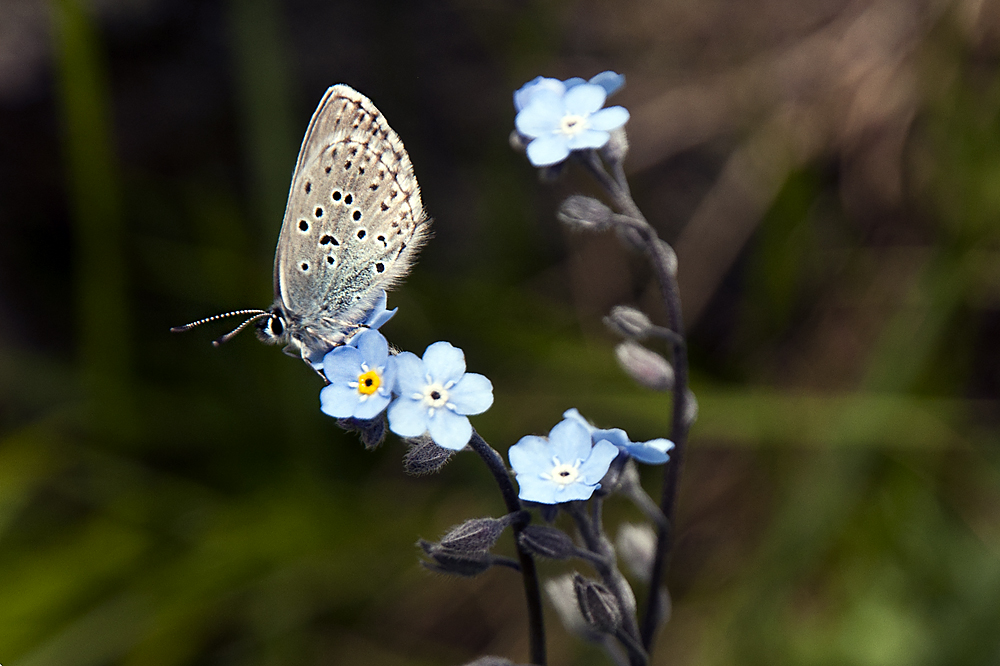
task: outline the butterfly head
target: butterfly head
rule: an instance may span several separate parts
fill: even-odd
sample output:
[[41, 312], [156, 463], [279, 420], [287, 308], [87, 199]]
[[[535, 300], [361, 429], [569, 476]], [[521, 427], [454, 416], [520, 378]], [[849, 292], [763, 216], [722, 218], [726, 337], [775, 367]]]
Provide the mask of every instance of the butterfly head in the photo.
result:
[[260, 340], [268, 344], [287, 344], [289, 341], [288, 328], [284, 313], [279, 309], [273, 306], [268, 311], [267, 316], [260, 318], [255, 324], [257, 336]]

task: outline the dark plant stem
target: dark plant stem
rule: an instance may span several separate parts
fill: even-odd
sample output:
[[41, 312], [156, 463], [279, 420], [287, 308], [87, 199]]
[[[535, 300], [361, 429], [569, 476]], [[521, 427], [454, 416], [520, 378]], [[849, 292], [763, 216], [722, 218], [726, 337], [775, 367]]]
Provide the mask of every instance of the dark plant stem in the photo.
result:
[[[587, 515], [585, 502], [573, 502], [565, 505], [566, 511], [572, 516], [587, 549], [597, 556], [591, 562], [605, 584], [615, 597], [622, 613], [622, 627], [616, 636], [628, 650], [630, 666], [645, 666], [647, 662], [647, 654], [641, 649], [637, 650], [640, 634], [635, 612], [634, 596], [628, 583], [617, 567], [614, 551], [603, 530], [601, 515], [602, 503], [600, 498], [596, 497], [591, 500], [591, 516]], [[627, 636], [629, 640], [622, 640], [621, 634]]]
[[619, 209], [629, 219], [621, 221], [638, 233], [646, 246], [657, 277], [672, 336], [671, 343], [675, 376], [674, 380], [670, 438], [676, 445], [665, 468], [660, 507], [667, 522], [659, 527], [655, 554], [653, 562], [648, 599], [641, 623], [642, 646], [650, 652], [662, 610], [658, 592], [675, 535], [675, 507], [689, 424], [687, 417], [688, 405], [688, 364], [679, 291], [675, 275], [671, 267], [676, 260], [641, 213], [631, 196], [621, 161], [613, 163], [614, 178], [609, 174], [596, 151], [588, 151], [582, 155], [584, 164], [610, 195]]
[[[527, 524], [517, 520], [512, 526], [527, 604], [529, 628], [529, 640], [531, 663], [540, 666], [546, 666], [546, 654], [544, 624], [539, 584], [534, 560], [531, 554], [522, 549], [518, 536]], [[469, 445], [481, 458], [487, 466], [497, 482], [509, 513], [522, 511], [522, 505], [503, 458], [474, 430]]]

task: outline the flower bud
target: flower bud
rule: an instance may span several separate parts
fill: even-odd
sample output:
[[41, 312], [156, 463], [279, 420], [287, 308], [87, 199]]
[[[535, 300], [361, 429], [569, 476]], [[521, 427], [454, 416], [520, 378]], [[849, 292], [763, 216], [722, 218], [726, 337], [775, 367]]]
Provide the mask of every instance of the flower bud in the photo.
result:
[[689, 388], [686, 393], [686, 407], [684, 415], [684, 419], [687, 426], [691, 426], [697, 419], [699, 411], [699, 406], [695, 395]]
[[544, 588], [564, 627], [569, 632], [590, 641], [600, 640], [601, 635], [593, 630], [586, 622], [582, 615], [576, 597], [572, 575], [568, 574], [545, 581]]
[[570, 228], [576, 230], [599, 231], [610, 227], [613, 214], [610, 208], [595, 198], [581, 195], [572, 195], [563, 201], [557, 213], [558, 219]]
[[674, 370], [668, 361], [660, 355], [629, 339], [616, 346], [615, 353], [620, 366], [628, 374], [638, 383], [647, 388], [660, 391], [666, 391], [672, 388], [674, 381]]
[[507, 659], [495, 656], [484, 656], [467, 663], [462, 666], [516, 666], [513, 662]]
[[674, 277], [676, 277], [678, 269], [678, 261], [676, 253], [671, 245], [661, 239], [658, 239], [663, 260], [665, 264], [665, 269], [668, 274]]
[[350, 432], [356, 432], [367, 450], [371, 450], [376, 448], [384, 441], [386, 434], [386, 418], [384, 412], [374, 418], [366, 420], [353, 418], [341, 418], [337, 420], [338, 426]]
[[647, 247], [646, 242], [641, 234], [632, 226], [628, 224], [615, 224], [615, 231], [620, 241], [625, 247], [637, 252], [644, 254], [647, 252]]
[[509, 521], [490, 518], [478, 518], [469, 520], [451, 529], [440, 541], [440, 546], [452, 551], [469, 553], [476, 552], [484, 552], [491, 549], [509, 523]]
[[639, 310], [630, 306], [613, 306], [608, 316], [604, 318], [605, 325], [611, 330], [624, 337], [636, 339], [642, 339], [648, 336], [653, 328], [653, 324], [647, 315]]
[[619, 555], [635, 576], [646, 584], [650, 579], [655, 553], [657, 538], [655, 532], [650, 525], [625, 523], [619, 529], [616, 541], [616, 548]]
[[509, 143], [512, 149], [517, 152], [524, 153], [528, 143], [530, 141], [516, 130], [512, 130], [509, 136]]
[[600, 150], [602, 157], [610, 164], [623, 161], [628, 153], [629, 147], [629, 143], [624, 126], [623, 126], [610, 131], [610, 139]]
[[562, 531], [553, 527], [532, 525], [525, 528], [520, 534], [518, 538], [520, 545], [530, 553], [546, 558], [557, 560], [567, 559], [574, 554], [575, 546], [572, 539]]
[[439, 446], [427, 435], [415, 438], [410, 438], [405, 440], [410, 446], [403, 458], [404, 468], [407, 473], [416, 476], [426, 475], [437, 472], [447, 463], [456, 452]]
[[585, 622], [596, 631], [604, 633], [613, 634], [621, 627], [622, 619], [622, 612], [613, 594], [603, 585], [595, 581], [589, 580], [578, 574], [574, 574], [573, 583], [578, 605]]
[[433, 543], [421, 540], [417, 543], [431, 559], [431, 562], [421, 561], [422, 565], [429, 570], [448, 575], [455, 575], [465, 577], [474, 577], [490, 569], [493, 565], [493, 558], [488, 552], [467, 553], [450, 550]]

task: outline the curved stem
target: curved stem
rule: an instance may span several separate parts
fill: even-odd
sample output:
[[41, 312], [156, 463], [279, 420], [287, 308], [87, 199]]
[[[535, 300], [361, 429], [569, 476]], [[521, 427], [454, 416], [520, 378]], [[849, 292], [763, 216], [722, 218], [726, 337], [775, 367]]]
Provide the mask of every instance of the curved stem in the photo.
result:
[[[516, 521], [512, 526], [527, 604], [529, 627], [529, 641], [531, 657], [531, 663], [537, 666], [546, 666], [545, 634], [540, 591], [537, 573], [533, 557], [522, 549], [518, 538], [525, 525], [522, 521]], [[523, 509], [510, 475], [500, 455], [474, 430], [469, 445], [485, 463], [497, 482], [509, 513], [520, 511]]]
[[665, 468], [660, 507], [667, 522], [658, 529], [658, 535], [650, 582], [650, 591], [641, 624], [642, 645], [647, 651], [651, 650], [661, 612], [658, 588], [663, 578], [667, 557], [674, 541], [675, 511], [680, 471], [683, 461], [689, 424], [686, 415], [688, 408], [687, 386], [688, 382], [688, 364], [679, 290], [676, 278], [670, 267], [673, 260], [632, 199], [621, 162], [614, 164], [615, 178], [608, 174], [596, 151], [588, 151], [584, 155], [584, 164], [611, 196], [620, 210], [632, 219], [620, 221], [639, 233], [647, 247], [659, 284], [662, 298], [669, 320], [669, 329], [675, 336], [671, 341], [675, 375], [670, 438], [676, 446]]

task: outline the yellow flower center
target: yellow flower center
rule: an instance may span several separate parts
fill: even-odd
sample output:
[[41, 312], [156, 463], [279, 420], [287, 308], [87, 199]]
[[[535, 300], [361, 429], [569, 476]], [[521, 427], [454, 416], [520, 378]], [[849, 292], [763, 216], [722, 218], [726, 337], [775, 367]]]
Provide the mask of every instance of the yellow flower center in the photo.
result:
[[365, 395], [371, 395], [375, 393], [381, 384], [381, 378], [375, 370], [370, 370], [358, 376], [358, 392]]

